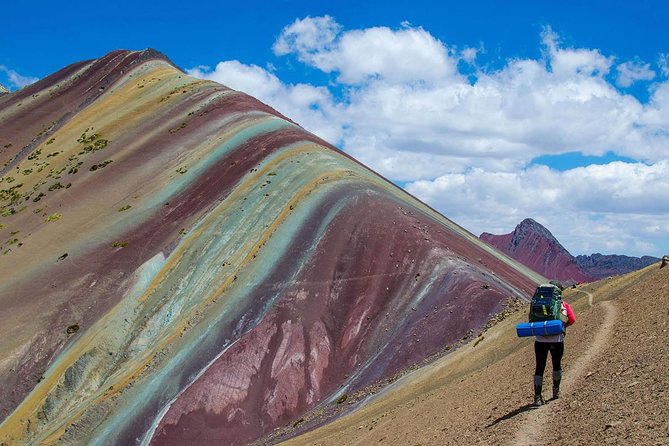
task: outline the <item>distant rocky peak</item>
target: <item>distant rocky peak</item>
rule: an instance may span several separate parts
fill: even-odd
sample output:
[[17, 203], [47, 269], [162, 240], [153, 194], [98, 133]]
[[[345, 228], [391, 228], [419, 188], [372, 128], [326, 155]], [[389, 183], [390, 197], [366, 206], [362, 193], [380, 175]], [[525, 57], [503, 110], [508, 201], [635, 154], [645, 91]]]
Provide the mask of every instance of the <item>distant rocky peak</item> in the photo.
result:
[[548, 278], [569, 282], [579, 282], [588, 281], [592, 278], [585, 274], [578, 266], [575, 259], [559, 242], [546, 227], [530, 218], [526, 218], [517, 225], [513, 232], [502, 235], [495, 235], [488, 233], [481, 234], [480, 238], [521, 263]]
[[572, 257], [547, 228], [530, 218], [526, 218], [518, 224], [512, 234], [510, 250], [513, 251], [531, 239], [536, 238], [543, 239], [545, 243], [570, 257]]
[[8, 89], [1, 84], [0, 85], [0, 96], [10, 93]]
[[548, 229], [536, 221], [530, 218], [526, 218], [519, 223], [516, 227], [514, 232], [520, 235], [524, 235], [534, 233], [542, 236], [549, 240], [556, 241], [557, 243], [557, 240]]

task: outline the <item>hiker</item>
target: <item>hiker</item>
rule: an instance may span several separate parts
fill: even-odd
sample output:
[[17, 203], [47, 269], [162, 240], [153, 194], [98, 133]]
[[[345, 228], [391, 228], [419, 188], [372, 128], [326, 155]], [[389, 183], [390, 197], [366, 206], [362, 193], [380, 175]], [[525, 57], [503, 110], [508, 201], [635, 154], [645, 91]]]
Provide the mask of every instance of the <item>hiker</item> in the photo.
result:
[[[559, 398], [559, 390], [562, 374], [561, 361], [564, 351], [564, 344], [565, 332], [559, 334], [546, 336], [535, 336], [534, 350], [535, 350], [536, 365], [534, 377], [534, 406], [540, 406], [545, 403], [542, 394], [543, 376], [547, 360], [548, 353], [550, 350], [553, 369], [553, 399]], [[575, 317], [571, 308], [567, 302], [563, 300], [560, 317], [565, 326], [571, 326], [575, 321]], [[562, 292], [563, 286], [555, 284]]]

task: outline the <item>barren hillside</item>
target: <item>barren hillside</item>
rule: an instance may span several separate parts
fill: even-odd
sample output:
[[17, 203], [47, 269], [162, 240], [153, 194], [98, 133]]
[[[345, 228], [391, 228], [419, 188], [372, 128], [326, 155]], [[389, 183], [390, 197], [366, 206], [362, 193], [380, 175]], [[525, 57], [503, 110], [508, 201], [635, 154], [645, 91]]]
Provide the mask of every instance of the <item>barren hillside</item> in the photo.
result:
[[[520, 309], [457, 352], [414, 372], [388, 387], [355, 412], [321, 428], [288, 441], [287, 445], [518, 445], [577, 445], [600, 444], [669, 445], [669, 351], [666, 347], [669, 324], [669, 268], [659, 269], [658, 263], [642, 270], [567, 291], [566, 297], [576, 311], [577, 323], [569, 329], [565, 347], [563, 391], [561, 398], [537, 409], [531, 407], [533, 363], [532, 340], [516, 338], [514, 325], [525, 318], [525, 309]], [[550, 379], [550, 362], [545, 376]]]

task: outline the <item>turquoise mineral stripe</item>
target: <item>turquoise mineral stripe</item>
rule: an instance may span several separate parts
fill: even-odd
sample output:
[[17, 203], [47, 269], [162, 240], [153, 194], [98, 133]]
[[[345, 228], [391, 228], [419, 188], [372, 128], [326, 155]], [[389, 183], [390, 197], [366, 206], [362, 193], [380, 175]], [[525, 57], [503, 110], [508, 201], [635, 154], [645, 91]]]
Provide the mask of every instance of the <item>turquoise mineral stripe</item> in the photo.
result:
[[269, 115], [264, 115], [267, 116], [262, 118], [243, 129], [215, 148], [206, 156], [196, 164], [189, 167], [188, 171], [184, 174], [177, 177], [158, 193], [153, 198], [154, 206], [159, 206], [177, 193], [185, 189], [187, 185], [194, 181], [204, 171], [234, 149], [250, 139], [259, 135], [269, 133], [286, 128], [293, 128], [298, 127], [293, 124], [277, 117]]
[[[177, 194], [184, 190], [187, 186], [198, 178], [207, 168], [215, 163], [228, 153], [251, 138], [285, 128], [296, 128], [296, 125], [271, 115], [259, 114], [258, 120], [252, 123], [215, 148], [199, 162], [189, 168], [185, 174], [176, 176], [163, 188], [157, 193], [147, 198], [147, 202], [142, 207], [148, 211], [141, 212], [125, 217], [122, 224], [117, 221], [112, 222], [103, 230], [109, 238], [117, 237], [130, 227], [137, 227], [149, 214], [148, 210], [159, 208]], [[90, 246], [90, 241], [86, 240], [81, 243], [86, 246]], [[76, 252], [76, 248], [72, 248], [71, 252]]]
[[[260, 242], [267, 227], [271, 225], [282, 211], [289, 207], [294, 194], [315, 178], [339, 167], [338, 162], [344, 158], [328, 150], [314, 150], [309, 157], [301, 159], [305, 168], [293, 171], [299, 175], [282, 175], [290, 169], [291, 158], [283, 159], [281, 164], [266, 159], [265, 164], [270, 164], [273, 172], [272, 183], [263, 183], [266, 177], [258, 173], [247, 174], [246, 180], [255, 185], [256, 193], [251, 192], [240, 195], [233, 193], [220, 205], [184, 236], [177, 250], [184, 246], [187, 250], [198, 252], [198, 262], [189, 256], [191, 266], [182, 271], [178, 264], [175, 269], [179, 269], [182, 280], [174, 286], [193, 290], [193, 284], [201, 284], [203, 288], [192, 293], [193, 297], [206, 295], [210, 283], [228, 278], [237, 269], [236, 264]], [[237, 262], [229, 260], [227, 266], [221, 266], [220, 262], [210, 265], [209, 258], [237, 259]], [[262, 271], [254, 275], [255, 281], [260, 282], [265, 279]], [[201, 300], [195, 297], [187, 300], [193, 305], [197, 305]], [[197, 239], [191, 244], [191, 234], [199, 234]], [[294, 214], [306, 205], [303, 201], [297, 207]], [[314, 194], [327, 189], [320, 187]], [[266, 192], [272, 195], [270, 200], [265, 196]], [[258, 172], [264, 172], [261, 164]], [[271, 238], [277, 237], [276, 232]]]
[[[112, 311], [116, 311], [117, 324], [120, 320], [132, 318], [136, 312], [135, 310], [139, 307], [138, 300], [161, 270], [165, 262], [165, 258], [162, 253], [158, 253], [138, 268], [135, 273], [136, 281], [134, 285]], [[105, 331], [106, 340], [108, 345], [115, 348], [122, 348], [124, 332], [117, 330], [104, 330], [110, 325], [103, 320], [97, 322], [92, 328], [92, 332], [100, 332]], [[68, 355], [69, 351], [78, 346], [79, 340], [66, 346], [57, 356], [44, 374], [45, 378], [53, 373], [53, 370], [57, 369], [64, 358]]]
[[[143, 382], [138, 382], [124, 393], [124, 411], [115, 411], [103, 430], [96, 434], [96, 444], [108, 444], [126, 423], [131, 423], [133, 419], [132, 413], [141, 410], [144, 404], [159, 395], [164, 404], [169, 404], [180, 392], [184, 378], [190, 383], [195, 377], [181, 377], [184, 362], [199, 355], [197, 351], [205, 351], [212, 348], [216, 338], [213, 334], [244, 319], [246, 312], [255, 303], [247, 301], [250, 289], [272, 272], [272, 265], [278, 265], [303, 223], [327, 198], [328, 192], [334, 187], [339, 187], [340, 183], [329, 183], [322, 186], [317, 193], [310, 194], [269, 239], [259, 258], [244, 270], [238, 286], [232, 287], [227, 291], [225, 302], [221, 300], [207, 312], [207, 317], [186, 333], [178, 352]], [[334, 204], [320, 225], [315, 240], [320, 240], [328, 225], [346, 204], [346, 199]], [[205, 262], [200, 271], [201, 275], [211, 270], [223, 259], [209, 252], [203, 252], [202, 257]], [[249, 321], [250, 326], [256, 325], [273, 305], [273, 301], [281, 294], [282, 290], [277, 290], [253, 321]], [[201, 290], [197, 288], [197, 283], [207, 283], [211, 278], [201, 276], [192, 278], [191, 289], [181, 291], [193, 295], [201, 295]], [[230, 338], [225, 344], [216, 346], [223, 350], [230, 348], [234, 341]], [[253, 285], [245, 282], [245, 278], [255, 278]], [[164, 408], [156, 416], [164, 415]], [[173, 295], [172, 299], [180, 299], [178, 295]], [[305, 253], [305, 258], [309, 258], [309, 253]], [[212, 365], [210, 360], [205, 367]], [[213, 222], [214, 227], [219, 225]]]
[[[315, 207], [319, 206], [323, 199], [314, 194], [302, 204], [285, 224], [281, 225], [280, 229], [272, 236], [263, 252], [265, 253], [259, 261], [255, 263], [255, 268], [251, 268], [244, 273], [244, 277], [252, 277], [269, 273], [267, 266], [277, 264], [293, 238], [295, 232], [300, 226], [299, 222], [305, 220]], [[238, 314], [239, 304], [243, 304], [248, 292], [248, 285], [239, 287], [236, 291], [237, 297], [229, 296], [225, 308], [229, 311], [213, 311], [208, 314], [219, 315], [212, 318], [206, 323], [202, 321], [199, 326], [207, 327], [189, 342], [190, 346], [185, 345], [177, 356], [173, 358], [174, 367], [173, 371], [178, 373], [180, 362], [188, 357], [195, 350], [208, 344], [213, 337], [208, 333], [212, 330], [219, 330], [219, 324], [227, 320], [235, 320]], [[161, 378], [154, 376], [152, 380], [155, 384], [147, 386], [145, 397], [149, 397], [159, 390], [169, 388], [170, 384], [163, 381], [167, 376]], [[327, 227], [327, 223], [337, 214], [344, 205], [343, 201], [333, 207], [319, 229], [320, 234], [316, 239], [320, 238]], [[251, 325], [256, 324], [268, 307], [266, 307]], [[169, 369], [173, 369], [169, 365], [165, 365]], [[216, 259], [210, 259], [214, 264]], [[271, 300], [267, 305], [271, 307]], [[227, 344], [223, 348], [230, 348]], [[329, 189], [329, 185], [323, 189]], [[292, 220], [297, 220], [293, 224]], [[271, 258], [266, 258], [267, 254]]]

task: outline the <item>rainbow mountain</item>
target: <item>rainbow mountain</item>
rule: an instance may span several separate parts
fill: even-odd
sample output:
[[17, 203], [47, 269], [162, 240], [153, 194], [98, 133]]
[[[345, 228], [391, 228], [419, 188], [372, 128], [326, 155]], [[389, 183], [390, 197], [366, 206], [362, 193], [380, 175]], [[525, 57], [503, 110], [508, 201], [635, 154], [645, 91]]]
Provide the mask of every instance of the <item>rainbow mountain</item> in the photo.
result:
[[254, 98], [213, 82], [190, 78], [159, 52], [117, 50], [98, 59], [75, 63], [24, 89], [0, 97], [0, 444], [247, 444], [317, 408], [334, 404], [347, 394], [400, 372], [480, 329], [512, 299], [524, 298], [543, 278], [495, 249], [326, 142]]

